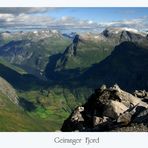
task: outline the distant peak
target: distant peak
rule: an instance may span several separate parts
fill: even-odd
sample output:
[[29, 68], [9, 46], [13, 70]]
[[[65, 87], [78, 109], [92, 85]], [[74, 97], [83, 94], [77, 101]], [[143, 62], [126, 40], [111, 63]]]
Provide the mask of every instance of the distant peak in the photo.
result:
[[73, 43], [78, 43], [79, 41], [79, 36], [80, 35], [76, 34], [73, 40]]
[[137, 34], [144, 35], [144, 37], [146, 33], [144, 32], [138, 31], [137, 29], [124, 27], [111, 27], [107, 28], [101, 33], [106, 36], [106, 37], [110, 35], [108, 34], [118, 34], [125, 31]]

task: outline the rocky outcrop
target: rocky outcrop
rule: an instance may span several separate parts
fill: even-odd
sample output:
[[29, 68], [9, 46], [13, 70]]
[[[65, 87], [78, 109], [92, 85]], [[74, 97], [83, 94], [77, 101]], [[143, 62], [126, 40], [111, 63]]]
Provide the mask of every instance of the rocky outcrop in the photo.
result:
[[[124, 129], [120, 131], [128, 131], [127, 129], [131, 129], [129, 131], [136, 131], [135, 127], [134, 127], [136, 124], [136, 128], [141, 127], [141, 123], [145, 127], [141, 129], [147, 129], [145, 130], [148, 131], [148, 104], [144, 99], [147, 95], [147, 91], [134, 91], [133, 95], [121, 89], [120, 88], [116, 83], [113, 87], [108, 88], [104, 85], [100, 88], [95, 90], [94, 94], [92, 94], [86, 103], [82, 106], [77, 107], [69, 117], [67, 120], [65, 120], [61, 129], [63, 131], [115, 131], [119, 131], [121, 130], [119, 129]], [[137, 131], [140, 131], [140, 129], [137, 129]]]
[[135, 96], [142, 99], [144, 102], [148, 102], [148, 92], [147, 92], [144, 90], [134, 90], [136, 91], [132, 94]]

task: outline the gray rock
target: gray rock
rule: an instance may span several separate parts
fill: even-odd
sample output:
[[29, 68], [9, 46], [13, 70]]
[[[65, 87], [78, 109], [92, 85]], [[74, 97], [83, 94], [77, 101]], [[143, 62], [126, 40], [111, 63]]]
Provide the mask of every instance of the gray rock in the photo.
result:
[[95, 127], [96, 126], [107, 122], [109, 118], [104, 116], [105, 117], [100, 117], [94, 116], [93, 119], [93, 126]]
[[121, 124], [121, 125], [125, 125], [124, 126], [129, 124], [131, 122], [132, 114], [130, 112], [126, 112], [122, 114], [118, 117], [117, 122]]
[[129, 109], [122, 103], [117, 101], [115, 101], [111, 100], [109, 105], [107, 105], [105, 110], [103, 114], [105, 116], [110, 117], [114, 119], [117, 119], [118, 118], [120, 114], [122, 114], [127, 110]]
[[135, 90], [135, 92], [133, 93], [136, 97], [140, 98], [143, 98], [148, 96], [148, 93], [144, 90]]
[[71, 121], [73, 122], [76, 121], [81, 122], [79, 121], [84, 121], [83, 117], [82, 116], [81, 112], [84, 111], [84, 107], [77, 107], [74, 111], [71, 117]]
[[100, 88], [101, 91], [105, 90], [107, 88], [105, 84], [103, 84]]

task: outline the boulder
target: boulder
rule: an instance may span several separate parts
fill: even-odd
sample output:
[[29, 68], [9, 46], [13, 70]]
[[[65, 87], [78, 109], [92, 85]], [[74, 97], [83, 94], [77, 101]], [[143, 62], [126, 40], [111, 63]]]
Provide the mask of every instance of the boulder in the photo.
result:
[[106, 123], [109, 119], [110, 118], [103, 116], [105, 117], [100, 117], [94, 116], [93, 119], [93, 125], [94, 127], [101, 124]]
[[116, 119], [120, 116], [119, 115], [123, 113], [127, 110], [128, 110], [128, 106], [127, 108], [123, 103], [117, 101], [111, 100], [109, 105], [107, 105], [105, 110], [104, 111], [103, 115], [109, 117], [114, 118], [112, 119]]
[[133, 93], [136, 97], [140, 98], [144, 98], [144, 97], [148, 96], [148, 93], [144, 90], [135, 90], [135, 92]]
[[142, 101], [140, 98], [136, 97], [129, 93], [120, 89], [120, 87], [116, 85], [114, 85], [112, 89], [111, 87], [112, 90], [116, 90], [115, 96], [118, 97], [119, 97], [119, 98], [124, 105], [128, 107], [132, 106], [131, 105], [135, 106], [135, 105], [139, 104], [139, 106], [144, 106], [142, 107], [148, 108], [148, 104]]
[[82, 112], [84, 111], [84, 107], [79, 106], [79, 107], [76, 108], [72, 114], [71, 119], [72, 123], [74, 121], [79, 121], [77, 122], [83, 121], [84, 121], [84, 120], [81, 113]]
[[124, 126], [129, 124], [131, 122], [132, 114], [128, 112], [126, 112], [122, 114], [118, 117], [117, 122], [121, 124], [121, 125], [125, 125]]

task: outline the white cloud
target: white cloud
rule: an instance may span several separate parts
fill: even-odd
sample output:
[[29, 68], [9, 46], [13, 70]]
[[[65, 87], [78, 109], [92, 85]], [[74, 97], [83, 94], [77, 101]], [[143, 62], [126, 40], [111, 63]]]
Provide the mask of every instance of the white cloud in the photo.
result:
[[49, 10], [50, 9], [55, 9], [53, 8], [44, 8], [40, 7], [42, 8], [38, 7], [18, 7], [12, 8], [10, 7], [6, 8], [2, 8], [1, 6], [0, 11], [0, 13], [3, 14], [11, 14], [18, 15], [22, 13], [28, 14], [35, 13], [43, 13]]
[[22, 30], [27, 27], [30, 28], [32, 27], [33, 28], [37, 26], [43, 28], [49, 27], [51, 26], [67, 28], [86, 28], [93, 28], [98, 27], [97, 23], [92, 22], [94, 21], [88, 20], [80, 20], [73, 17], [68, 16], [64, 16], [59, 19], [56, 19], [49, 16], [39, 15], [33, 15], [21, 13], [22, 14], [17, 15], [13, 14], [0, 14], [0, 24], [2, 29], [12, 27], [17, 28], [22, 28]]
[[125, 27], [132, 28], [140, 30], [144, 30], [148, 28], [148, 16], [144, 16], [144, 17], [134, 19], [126, 20], [114, 21], [110, 22], [100, 23], [102, 26], [107, 27]]

